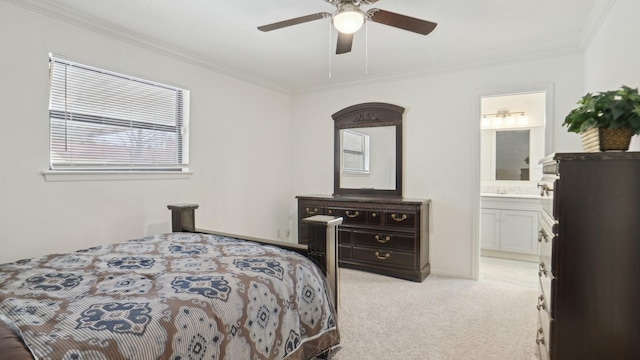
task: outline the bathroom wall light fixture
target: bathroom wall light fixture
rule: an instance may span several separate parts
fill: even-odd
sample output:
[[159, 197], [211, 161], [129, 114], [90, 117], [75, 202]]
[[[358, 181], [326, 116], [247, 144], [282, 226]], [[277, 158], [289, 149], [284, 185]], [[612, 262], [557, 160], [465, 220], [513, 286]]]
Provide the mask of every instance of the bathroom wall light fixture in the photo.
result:
[[496, 113], [483, 114], [481, 120], [481, 129], [497, 129], [504, 128], [525, 127], [529, 125], [529, 121], [527, 116], [526, 116], [525, 112], [511, 112], [507, 110], [501, 110]]

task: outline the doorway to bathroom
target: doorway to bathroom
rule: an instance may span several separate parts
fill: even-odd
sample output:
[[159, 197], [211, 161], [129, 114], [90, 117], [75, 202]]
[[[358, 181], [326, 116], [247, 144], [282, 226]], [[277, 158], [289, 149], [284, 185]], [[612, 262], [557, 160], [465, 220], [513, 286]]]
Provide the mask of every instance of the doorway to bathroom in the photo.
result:
[[545, 154], [546, 103], [547, 95], [546, 90], [486, 96], [481, 96], [480, 183], [481, 200], [479, 239], [480, 251], [479, 280], [497, 281], [535, 287], [537, 283], [538, 248], [537, 243], [539, 200], [537, 182], [542, 176], [542, 167], [538, 162]]

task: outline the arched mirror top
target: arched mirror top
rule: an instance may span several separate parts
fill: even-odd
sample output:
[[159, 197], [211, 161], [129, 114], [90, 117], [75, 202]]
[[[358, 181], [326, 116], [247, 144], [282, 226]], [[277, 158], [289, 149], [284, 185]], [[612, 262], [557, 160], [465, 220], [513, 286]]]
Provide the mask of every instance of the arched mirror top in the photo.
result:
[[392, 104], [372, 102], [354, 105], [341, 110], [332, 115], [335, 122], [334, 141], [334, 195], [340, 195], [401, 196], [402, 196], [402, 119], [404, 108]]

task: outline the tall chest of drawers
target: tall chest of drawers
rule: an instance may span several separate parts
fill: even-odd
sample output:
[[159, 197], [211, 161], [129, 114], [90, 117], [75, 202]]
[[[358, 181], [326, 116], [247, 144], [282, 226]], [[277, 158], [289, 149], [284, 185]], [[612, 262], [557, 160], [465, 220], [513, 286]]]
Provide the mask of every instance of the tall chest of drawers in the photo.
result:
[[548, 156], [542, 160], [544, 176], [539, 184], [542, 195], [542, 209], [539, 220], [540, 271], [540, 294], [538, 300], [539, 327], [537, 337], [540, 358], [556, 360], [575, 359], [640, 359], [640, 153], [605, 152], [601, 153], [559, 153]]
[[414, 281], [423, 281], [430, 272], [428, 228], [429, 210], [429, 200], [418, 200], [390, 197], [370, 197], [319, 195], [298, 196], [298, 237], [300, 243], [306, 243], [308, 235], [300, 219], [315, 215], [328, 215], [342, 217], [344, 222], [338, 227], [339, 259], [340, 266], [387, 275]]

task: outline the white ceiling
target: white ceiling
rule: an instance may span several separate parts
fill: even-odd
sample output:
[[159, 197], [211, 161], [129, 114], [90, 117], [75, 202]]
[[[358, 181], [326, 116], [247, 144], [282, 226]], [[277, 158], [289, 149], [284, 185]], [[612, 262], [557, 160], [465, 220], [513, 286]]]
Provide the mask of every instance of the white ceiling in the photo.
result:
[[562, 54], [580, 51], [597, 27], [607, 7], [602, 4], [613, 0], [382, 0], [371, 6], [362, 5], [362, 9], [378, 8], [435, 22], [439, 24], [431, 34], [424, 36], [375, 23], [368, 23], [368, 37], [363, 27], [354, 37], [353, 52], [335, 56], [335, 31], [329, 44], [330, 19], [323, 19], [265, 33], [257, 30], [257, 26], [319, 12], [333, 12], [336, 7], [322, 0], [49, 0], [7, 0], [15, 3], [24, 4], [80, 25], [134, 40], [185, 56], [191, 60], [235, 76], [265, 84], [287, 92], [299, 92], [388, 77], [402, 76]]

